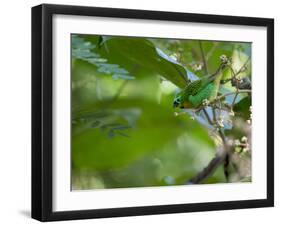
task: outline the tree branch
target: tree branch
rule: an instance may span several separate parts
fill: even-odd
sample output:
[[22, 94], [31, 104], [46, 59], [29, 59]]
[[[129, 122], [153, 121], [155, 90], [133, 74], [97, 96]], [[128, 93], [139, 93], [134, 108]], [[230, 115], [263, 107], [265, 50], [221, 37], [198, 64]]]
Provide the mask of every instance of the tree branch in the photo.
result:
[[214, 125], [214, 124], [210, 117], [205, 108], [202, 108], [202, 110], [206, 118], [209, 123], [209, 124]]
[[229, 162], [229, 148], [226, 142], [226, 139], [224, 134], [220, 126], [217, 121], [215, 109], [216, 108], [212, 107], [213, 115], [213, 120], [211, 120], [211, 118], [205, 108], [202, 109], [203, 112], [208, 122], [212, 125], [216, 127], [219, 134], [222, 140], [224, 149], [223, 150], [222, 154], [218, 155], [210, 161], [210, 162], [207, 167], [204, 168], [201, 172], [187, 182], [190, 184], [200, 183], [207, 178], [212, 175], [215, 170], [220, 164], [224, 163], [224, 171], [225, 177], [228, 182], [229, 178], [229, 174], [228, 170]]
[[215, 156], [203, 170], [194, 177], [190, 179], [187, 183], [188, 184], [199, 184], [201, 183], [212, 175], [220, 165], [224, 162], [226, 155], [226, 154], [224, 151], [222, 154]]
[[213, 117], [213, 121], [216, 126], [218, 132], [223, 142], [224, 150], [225, 157], [224, 162], [224, 174], [227, 182], [228, 180], [229, 182], [229, 174], [228, 170], [229, 162], [229, 156], [228, 145], [227, 145], [225, 136], [223, 131], [222, 130], [221, 125], [218, 123], [216, 115], [216, 111], [214, 107], [212, 107]]

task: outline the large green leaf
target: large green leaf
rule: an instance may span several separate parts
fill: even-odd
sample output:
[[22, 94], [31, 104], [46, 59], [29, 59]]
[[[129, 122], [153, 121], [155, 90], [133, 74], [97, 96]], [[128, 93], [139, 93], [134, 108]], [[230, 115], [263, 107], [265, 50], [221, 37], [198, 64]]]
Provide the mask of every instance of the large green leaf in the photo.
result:
[[81, 112], [77, 115], [75, 124], [73, 126], [72, 149], [72, 157], [74, 166], [80, 169], [103, 170], [108, 170], [124, 166], [140, 158], [144, 155], [159, 150], [170, 143], [175, 141], [181, 134], [186, 133], [191, 134], [198, 140], [213, 146], [213, 142], [204, 128], [199, 125], [196, 121], [190, 120], [186, 117], [175, 117], [171, 108], [166, 108], [160, 105], [138, 99], [132, 100], [119, 100], [112, 103], [101, 103], [97, 104], [90, 109]]
[[[159, 74], [179, 87], [184, 88], [188, 82], [187, 70], [175, 60], [167, 55], [159, 49], [157, 49], [153, 43], [148, 40], [144, 38], [113, 37], [111, 38], [106, 38], [102, 41], [100, 46], [98, 52], [101, 56], [107, 59], [111, 63], [120, 65], [130, 71], [132, 75], [138, 75], [136, 68], [146, 69], [147, 75]], [[96, 39], [93, 40], [91, 36], [86, 39], [90, 41], [96, 41]]]
[[[154, 186], [171, 185], [179, 185], [187, 183], [187, 181], [202, 171], [214, 156], [214, 150], [213, 146], [203, 140], [195, 135], [186, 132], [173, 142], [170, 143], [158, 151], [150, 153], [139, 160], [133, 162], [126, 167], [119, 168], [114, 170], [106, 171], [101, 173], [104, 183], [107, 188], [122, 187]], [[224, 181], [223, 171], [222, 170], [209, 178], [208, 183], [215, 183], [220, 181]], [[95, 183], [89, 188], [96, 188]]]
[[248, 96], [244, 98], [236, 104], [234, 105], [234, 109], [233, 109], [237, 115], [238, 116], [242, 117], [247, 120], [250, 118], [251, 113], [250, 109], [251, 105], [251, 96]]
[[[95, 51], [97, 45], [85, 40], [85, 39], [80, 37], [77, 35], [72, 35], [71, 39], [72, 43], [72, 55], [73, 59], [78, 59], [86, 62], [93, 66], [94, 66], [98, 73], [103, 74], [107, 74], [112, 75], [112, 78], [116, 80], [122, 78], [120, 79], [130, 80], [134, 79], [134, 77], [130, 75], [128, 71], [117, 64], [113, 64], [108, 62], [107, 58], [103, 58]], [[93, 36], [96, 37], [98, 36]]]

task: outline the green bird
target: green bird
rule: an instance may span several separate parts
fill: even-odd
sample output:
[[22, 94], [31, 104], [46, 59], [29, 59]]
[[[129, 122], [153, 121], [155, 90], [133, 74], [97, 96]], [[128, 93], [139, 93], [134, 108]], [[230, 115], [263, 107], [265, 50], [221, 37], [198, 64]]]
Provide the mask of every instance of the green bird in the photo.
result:
[[220, 67], [217, 71], [217, 72], [212, 75], [208, 76], [206, 76], [198, 80], [194, 81], [190, 83], [182, 90], [177, 94], [174, 100], [173, 105], [175, 109], [177, 107], [182, 108], [197, 108], [201, 105], [204, 100], [212, 101], [216, 98], [219, 88], [222, 75], [221, 70], [226, 66], [222, 63]]

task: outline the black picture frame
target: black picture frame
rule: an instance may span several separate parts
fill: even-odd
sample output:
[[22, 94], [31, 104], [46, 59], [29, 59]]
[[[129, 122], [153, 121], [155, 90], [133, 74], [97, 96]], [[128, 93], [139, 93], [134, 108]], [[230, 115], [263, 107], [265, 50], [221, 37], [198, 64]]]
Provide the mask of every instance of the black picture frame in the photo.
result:
[[[157, 214], [203, 211], [237, 209], [247, 208], [268, 207], [274, 206], [274, 19], [230, 16], [194, 14], [170, 12], [150, 11], [126, 9], [89, 7], [43, 4], [32, 8], [32, 218], [42, 221], [71, 220], [76, 219], [114, 217]], [[53, 98], [52, 91], [53, 87], [52, 70], [52, 19], [54, 14], [123, 18], [189, 22], [231, 25], [236, 25], [259, 26], [267, 28], [267, 198], [254, 200], [217, 202], [186, 204], [174, 204], [168, 205], [102, 209], [55, 212], [52, 209], [52, 188], [53, 184], [52, 179], [52, 124]]]

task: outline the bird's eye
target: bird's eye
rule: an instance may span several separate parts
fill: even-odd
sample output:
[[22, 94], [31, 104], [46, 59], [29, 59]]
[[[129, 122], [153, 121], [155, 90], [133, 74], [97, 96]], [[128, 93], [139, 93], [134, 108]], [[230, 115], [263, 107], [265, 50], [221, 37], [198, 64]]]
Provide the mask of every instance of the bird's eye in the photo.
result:
[[173, 101], [179, 104], [180, 102], [180, 98], [177, 98]]
[[180, 104], [180, 98], [175, 98], [173, 104], [174, 107], [178, 107]]

